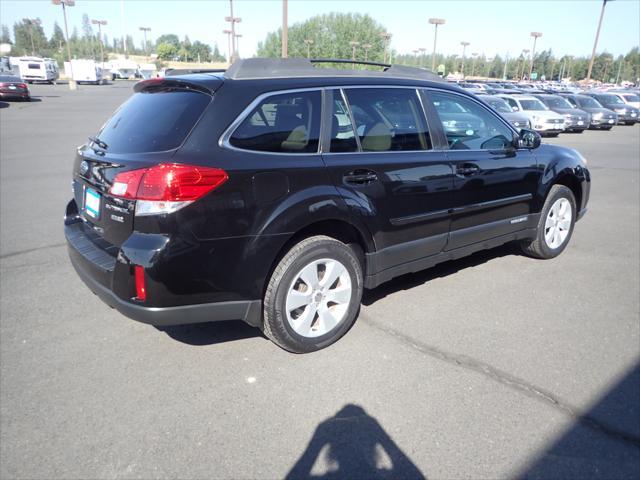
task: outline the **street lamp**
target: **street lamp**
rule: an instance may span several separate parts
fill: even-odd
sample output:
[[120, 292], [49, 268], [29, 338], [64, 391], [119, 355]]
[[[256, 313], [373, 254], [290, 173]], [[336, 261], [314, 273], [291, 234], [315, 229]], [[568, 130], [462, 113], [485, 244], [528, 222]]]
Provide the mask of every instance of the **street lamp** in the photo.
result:
[[235, 54], [239, 59], [239, 39], [243, 37], [243, 35], [241, 34], [235, 34], [234, 36], [236, 40], [235, 39], [235, 44], [236, 50]]
[[232, 54], [231, 39], [232, 31], [228, 29], [224, 29], [222, 33], [226, 34], [228, 38], [228, 62], [230, 65], [232, 61], [231, 58]]
[[99, 41], [101, 52], [101, 61], [103, 65], [104, 63], [104, 53], [102, 37], [101, 29], [102, 25], [107, 25], [107, 21], [105, 20], [99, 20], [93, 19], [92, 18], [91, 23], [95, 25], [98, 25], [99, 33]]
[[368, 52], [371, 47], [372, 49], [372, 44], [366, 43], [367, 44], [363, 44], [362, 47], [364, 49], [365, 53], [365, 61], [368, 61]]
[[145, 53], [148, 57], [148, 51], [147, 36], [147, 32], [151, 31], [151, 28], [149, 27], [144, 27], [142, 26], [138, 28], [140, 29], [138, 30], [143, 31], [144, 37], [144, 47]]
[[232, 42], [231, 57], [228, 63], [232, 63], [234, 58], [235, 60], [237, 47], [236, 46], [236, 39], [238, 38], [235, 32], [235, 24], [240, 23], [242, 19], [239, 17], [233, 17], [233, 0], [229, 0], [230, 4], [230, 16], [225, 17], [225, 21], [230, 23], [231, 37]]
[[533, 68], [534, 58], [537, 39], [543, 35], [541, 32], [531, 32], [530, 34], [533, 38], [533, 47], [532, 47], [530, 63], [528, 79], [530, 82]]
[[429, 18], [428, 22], [434, 25], [434, 38], [432, 58], [432, 71], [435, 71], [436, 59], [436, 51], [437, 33], [438, 25], [442, 25], [446, 23], [445, 19], [435, 18]]
[[426, 48], [418, 48], [418, 49], [420, 53], [420, 60], [419, 65], [422, 66], [423, 62], [425, 56]]
[[464, 78], [465, 55], [467, 45], [470, 45], [470, 42], [464, 41], [463, 41], [459, 43], [463, 48], [462, 53], [461, 72], [462, 78]]
[[39, 26], [41, 23], [40, 19], [36, 19], [24, 18], [23, 21], [28, 27], [27, 31], [28, 30], [30, 38], [32, 50], [31, 52], [33, 57], [35, 54], [35, 49], [33, 37], [33, 26]]
[[475, 52], [471, 54], [473, 58], [472, 66], [472, 70], [471, 75], [473, 78], [475, 71], [476, 62], [478, 55], [479, 54]]
[[522, 56], [523, 56], [521, 68], [522, 69], [518, 68], [517, 75], [520, 80], [522, 80], [524, 76], [524, 71], [526, 62], [526, 58], [528, 54], [530, 51], [529, 49], [523, 49], [522, 52]]
[[383, 63], [386, 63], [387, 61], [388, 48], [390, 40], [392, 36], [392, 34], [388, 32], [383, 32], [379, 34], [380, 36], [383, 40], [384, 54], [383, 59]]
[[353, 40], [349, 42], [349, 44], [352, 48], [352, 60], [355, 61], [356, 59], [356, 48], [359, 44], [360, 46], [360, 42], [355, 40]]
[[305, 39], [304, 42], [306, 44], [307, 54], [307, 58], [310, 58], [310, 48], [314, 41], [313, 39]]
[[69, 73], [70, 77], [69, 82], [69, 86], [70, 90], [76, 90], [77, 86], [75, 81], [73, 78], [73, 72], [71, 58], [71, 53], [69, 41], [68, 29], [66, 11], [66, 7], [71, 7], [75, 6], [75, 0], [52, 0], [52, 4], [57, 5], [62, 5], [63, 11], [64, 20], [65, 28], [65, 40], [67, 45], [67, 49], [69, 64]]
[[601, 28], [602, 22], [607, 1], [612, 1], [610, 0], [603, 0], [603, 2], [598, 24], [591, 57], [589, 64], [588, 69], [586, 80], [589, 81], [591, 77], [593, 65], [594, 63], [597, 45]]

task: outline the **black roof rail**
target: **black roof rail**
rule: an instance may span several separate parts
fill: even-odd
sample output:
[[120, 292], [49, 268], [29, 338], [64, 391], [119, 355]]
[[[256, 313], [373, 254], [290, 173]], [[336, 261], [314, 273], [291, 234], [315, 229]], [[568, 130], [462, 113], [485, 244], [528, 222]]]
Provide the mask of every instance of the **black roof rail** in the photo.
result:
[[[387, 77], [435, 81], [443, 81], [440, 77], [429, 70], [413, 67], [374, 62], [370, 62], [341, 59], [271, 58], [251, 58], [238, 60], [231, 65], [224, 74], [225, 78], [236, 80], [287, 78], [332, 77]], [[378, 70], [323, 68], [315, 68], [314, 63], [334, 63], [378, 66], [384, 69]]]
[[183, 69], [177, 68], [167, 68], [165, 71], [165, 76], [175, 76], [192, 74], [209, 73], [221, 73], [227, 71], [224, 69], [211, 69], [201, 68], [203, 69], [195, 68], [191, 69], [187, 68]]

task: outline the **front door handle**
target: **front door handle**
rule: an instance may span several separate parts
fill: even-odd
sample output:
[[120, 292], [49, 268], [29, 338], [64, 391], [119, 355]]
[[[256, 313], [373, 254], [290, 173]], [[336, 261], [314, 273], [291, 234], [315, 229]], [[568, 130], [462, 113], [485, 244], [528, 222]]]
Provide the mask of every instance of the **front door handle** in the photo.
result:
[[371, 170], [363, 169], [358, 169], [346, 173], [343, 177], [343, 181], [348, 184], [359, 185], [367, 185], [378, 180], [377, 173]]
[[472, 175], [476, 173], [480, 170], [478, 166], [474, 164], [468, 163], [464, 163], [466, 164], [458, 165], [456, 168], [456, 173], [463, 176]]

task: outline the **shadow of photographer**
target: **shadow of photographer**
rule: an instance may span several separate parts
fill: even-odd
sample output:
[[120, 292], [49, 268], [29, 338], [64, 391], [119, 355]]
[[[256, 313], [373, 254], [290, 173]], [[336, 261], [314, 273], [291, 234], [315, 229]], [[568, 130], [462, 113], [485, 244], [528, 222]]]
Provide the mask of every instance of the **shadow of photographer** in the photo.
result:
[[324, 480], [335, 479], [425, 479], [425, 477], [385, 431], [376, 419], [368, 415], [362, 407], [352, 404], [347, 404], [333, 416], [323, 421], [316, 429], [306, 449], [285, 478], [289, 480], [298, 479], [320, 479]]

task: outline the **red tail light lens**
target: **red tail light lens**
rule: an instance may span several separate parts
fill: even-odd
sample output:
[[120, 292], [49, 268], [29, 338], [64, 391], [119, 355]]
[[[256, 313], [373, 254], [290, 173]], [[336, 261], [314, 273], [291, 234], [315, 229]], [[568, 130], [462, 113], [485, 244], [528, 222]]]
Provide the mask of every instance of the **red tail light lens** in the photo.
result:
[[0, 87], [6, 87], [10, 85], [8, 83], [0, 82]]
[[145, 275], [144, 268], [139, 265], [134, 265], [134, 275], [136, 291], [136, 299], [143, 302], [146, 301], [146, 294]]
[[177, 164], [160, 164], [146, 169], [141, 169], [120, 173], [115, 178], [109, 193], [116, 196], [131, 199], [170, 202], [187, 202], [196, 200], [224, 183], [229, 177], [223, 169]]
[[26, 84], [22, 83], [17, 85], [19, 86], [18, 87], [23, 89], [27, 89], [28, 88]]

